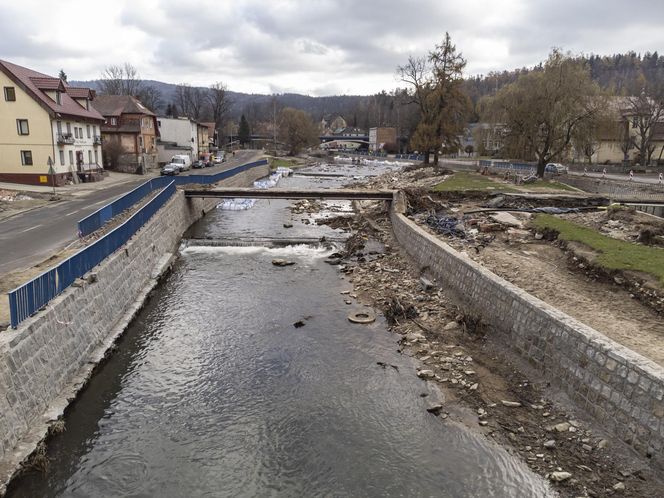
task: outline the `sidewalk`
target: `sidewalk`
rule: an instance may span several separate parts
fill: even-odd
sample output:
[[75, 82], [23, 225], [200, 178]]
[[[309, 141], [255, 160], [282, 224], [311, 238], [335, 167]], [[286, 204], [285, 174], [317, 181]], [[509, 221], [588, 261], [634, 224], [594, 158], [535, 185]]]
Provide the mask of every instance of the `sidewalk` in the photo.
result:
[[[141, 175], [109, 171], [107, 176], [102, 181], [96, 182], [74, 184], [54, 188], [57, 195], [70, 195], [74, 197], [85, 195], [91, 192], [102, 190], [118, 185], [132, 182], [141, 183], [159, 175], [159, 171], [151, 172], [145, 175]], [[12, 190], [16, 191], [42, 193], [49, 194], [53, 192], [53, 187], [44, 185], [29, 185], [4, 182], [0, 182], [0, 190]]]

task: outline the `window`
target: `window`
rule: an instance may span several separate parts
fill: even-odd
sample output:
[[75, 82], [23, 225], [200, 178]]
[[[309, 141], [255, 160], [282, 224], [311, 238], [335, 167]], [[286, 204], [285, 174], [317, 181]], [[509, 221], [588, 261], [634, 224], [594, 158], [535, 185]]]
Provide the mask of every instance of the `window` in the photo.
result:
[[32, 153], [28, 150], [22, 150], [21, 153], [21, 157], [22, 165], [26, 166], [33, 165]]
[[69, 162], [70, 166], [74, 164], [73, 153], [74, 152], [70, 150], [69, 153]]
[[13, 87], [4, 87], [4, 96], [6, 101], [16, 101], [15, 88]]
[[92, 151], [88, 150], [88, 164], [92, 164]]
[[57, 121], [56, 123], [57, 129], [57, 133], [58, 135], [62, 135], [62, 123], [61, 121]]
[[83, 139], [84, 137], [83, 133], [83, 129], [81, 126], [79, 129], [79, 138]]
[[67, 134], [69, 136], [71, 136], [71, 125], [68, 121], [66, 124]]
[[61, 150], [59, 151], [60, 165], [63, 166], [65, 165], [65, 155], [63, 150]]
[[78, 133], [78, 127], [74, 127], [74, 135], [77, 140], [79, 138]]
[[61, 105], [61, 92], [57, 91], [55, 93], [56, 99], [56, 103], [59, 105]]
[[94, 136], [97, 136], [97, 127], [95, 124], [93, 127], [93, 132]]
[[86, 125], [87, 139], [91, 138], [91, 130], [90, 125]]
[[117, 118], [113, 117], [111, 117], [110, 120], [110, 125], [115, 126], [117, 125]]
[[98, 164], [98, 151], [95, 149], [94, 153], [95, 163], [96, 164]]
[[18, 119], [16, 120], [17, 124], [17, 130], [19, 135], [29, 135], [29, 131], [28, 120], [26, 119]]

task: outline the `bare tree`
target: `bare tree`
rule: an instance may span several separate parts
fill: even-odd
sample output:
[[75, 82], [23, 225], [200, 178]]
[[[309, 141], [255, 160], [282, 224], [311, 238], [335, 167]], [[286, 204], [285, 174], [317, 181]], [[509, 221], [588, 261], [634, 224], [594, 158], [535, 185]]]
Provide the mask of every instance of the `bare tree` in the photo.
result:
[[185, 83], [177, 85], [175, 89], [176, 103], [181, 115], [186, 116], [195, 120], [199, 120], [203, 114], [206, 98], [202, 88], [192, 86]]
[[216, 82], [210, 86], [207, 97], [208, 103], [211, 110], [211, 115], [216, 127], [219, 132], [223, 129], [223, 125], [231, 105], [226, 85], [221, 82]]
[[656, 147], [653, 138], [657, 125], [664, 117], [664, 104], [650, 96], [644, 91], [637, 97], [630, 97], [626, 99], [627, 105], [626, 114], [626, 118], [631, 120], [634, 147], [638, 149], [640, 160], [643, 166], [649, 165]]
[[143, 83], [136, 68], [126, 61], [123, 65], [111, 65], [106, 67], [100, 78], [100, 85], [102, 93], [109, 95], [126, 95], [137, 96], [142, 88]]
[[316, 144], [318, 141], [318, 135], [316, 126], [308, 114], [303, 111], [290, 108], [284, 108], [280, 113], [279, 134], [281, 139], [289, 149], [289, 155], [297, 155], [303, 148]]

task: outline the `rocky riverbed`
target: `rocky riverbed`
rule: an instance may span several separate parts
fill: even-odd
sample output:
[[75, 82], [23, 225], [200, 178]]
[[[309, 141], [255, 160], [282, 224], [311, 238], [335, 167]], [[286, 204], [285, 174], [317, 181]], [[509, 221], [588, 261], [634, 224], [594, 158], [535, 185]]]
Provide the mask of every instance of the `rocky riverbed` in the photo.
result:
[[[402, 336], [400, 353], [418, 358], [421, 364], [416, 372], [423, 382], [436, 384], [444, 393], [445, 403], [432, 403], [428, 411], [450, 423], [462, 423], [475, 428], [521, 457], [531, 469], [550, 480], [562, 496], [577, 497], [629, 496], [634, 497], [661, 496], [662, 483], [646, 462], [637, 459], [626, 445], [612, 438], [575, 409], [565, 397], [550, 389], [527, 365], [523, 364], [485, 335], [480, 323], [465, 314], [429, 276], [421, 272], [397, 246], [392, 237], [389, 218], [383, 207], [364, 203], [350, 223], [347, 217], [332, 218], [326, 222], [332, 226], [353, 230], [342, 258], [333, 262], [353, 285], [359, 301], [381, 310], [388, 320], [392, 331]], [[376, 368], [390, 368], [379, 364]]]

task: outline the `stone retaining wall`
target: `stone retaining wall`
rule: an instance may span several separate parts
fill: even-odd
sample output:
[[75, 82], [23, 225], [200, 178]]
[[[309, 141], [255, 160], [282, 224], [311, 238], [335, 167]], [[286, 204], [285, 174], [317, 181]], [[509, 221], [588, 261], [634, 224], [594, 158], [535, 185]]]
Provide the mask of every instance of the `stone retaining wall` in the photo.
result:
[[[156, 284], [160, 273], [168, 264], [169, 256], [175, 253], [182, 235], [186, 229], [220, 201], [213, 199], [185, 199], [183, 191], [178, 191], [132, 238], [125, 246], [106, 259], [92, 271], [97, 281], [71, 287], [55, 299], [42, 311], [25, 321], [16, 329], [0, 333], [0, 494], [22, 460], [31, 453], [45, 434], [50, 421], [56, 420], [86, 381], [94, 367], [140, 308], [149, 290]], [[255, 180], [269, 174], [269, 167], [265, 165], [250, 169], [220, 182], [221, 186], [234, 187], [249, 186]]]
[[556, 180], [579, 189], [592, 193], [603, 194], [616, 197], [633, 197], [646, 200], [648, 199], [659, 200], [664, 199], [664, 186], [653, 184], [649, 184], [596, 178], [573, 176], [560, 176], [555, 178]]
[[395, 238], [422, 268], [427, 268], [444, 288], [450, 291], [465, 309], [488, 325], [492, 336], [523, 357], [549, 381], [566, 392], [575, 403], [618, 437], [626, 441], [641, 455], [650, 458], [655, 467], [664, 469], [664, 368], [619, 344], [494, 274], [425, 231], [395, 209], [392, 210], [391, 216]]

